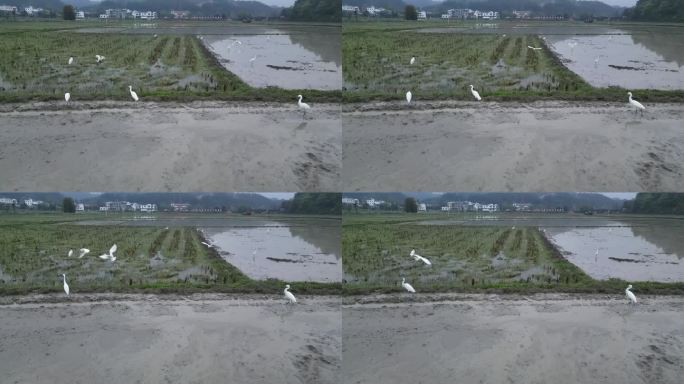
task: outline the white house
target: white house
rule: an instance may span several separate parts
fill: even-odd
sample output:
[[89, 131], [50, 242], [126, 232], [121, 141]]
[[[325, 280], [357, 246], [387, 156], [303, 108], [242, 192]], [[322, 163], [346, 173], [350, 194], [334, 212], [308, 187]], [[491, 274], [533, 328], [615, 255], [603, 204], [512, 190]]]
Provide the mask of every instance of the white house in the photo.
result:
[[99, 211], [107, 211], [109, 210], [107, 206], [101, 206], [100, 208], [99, 206]]
[[427, 19], [427, 15], [426, 11], [419, 11], [417, 14], [418, 21], [419, 20], [423, 20]]
[[141, 204], [140, 207], [140, 211], [143, 212], [156, 212], [157, 210], [157, 205], [155, 204]]
[[34, 200], [29, 198], [29, 199], [24, 200], [24, 204], [28, 207], [31, 208], [35, 206], [37, 206], [44, 203], [43, 201], [38, 200]]
[[16, 6], [4, 5], [0, 5], [0, 12], [5, 12], [16, 13], [18, 10]]
[[446, 212], [450, 211], [450, 208], [447, 206], [442, 206], [441, 209], [441, 211]]
[[17, 201], [16, 199], [8, 198], [4, 198], [0, 197], [0, 204], [4, 204], [17, 205]]
[[514, 10], [512, 13], [514, 14], [515, 18], [522, 19], [529, 19], [531, 16], [531, 11], [527, 10], [520, 11], [518, 10]]
[[77, 204], [76, 205], [76, 209], [74, 209], [78, 212], [82, 212], [85, 211], [85, 207], [83, 203], [79, 203]]
[[148, 11], [146, 12], [139, 12], [139, 18], [145, 20], [149, 20], [156, 19], [157, 17], [157, 12], [152, 11]]
[[109, 17], [109, 15], [107, 14], [100, 14], [99, 17], [101, 19], [108, 19]]
[[77, 20], [81, 20], [85, 19], [85, 15], [84, 11], [77, 11], [76, 14], [76, 18]]
[[380, 200], [376, 200], [373, 198], [366, 200], [366, 204], [371, 208], [385, 204], [385, 201]]
[[359, 7], [358, 6], [342, 5], [342, 11], [345, 12], [360, 14], [361, 12]]
[[476, 212], [477, 211], [490, 212], [494, 212], [498, 211], [498, 204], [484, 204], [476, 203], [474, 204]]
[[28, 6], [30, 7], [25, 7], [24, 10], [28, 16], [29, 15], [32, 16], [39, 13], [43, 11], [43, 9], [41, 8], [35, 8], [32, 6]]
[[347, 198], [343, 197], [342, 200], [342, 204], [348, 204], [358, 206], [359, 204], [359, 200], [355, 198]]
[[479, 18], [487, 20], [499, 19], [499, 12], [493, 11], [476, 11], [476, 17]]

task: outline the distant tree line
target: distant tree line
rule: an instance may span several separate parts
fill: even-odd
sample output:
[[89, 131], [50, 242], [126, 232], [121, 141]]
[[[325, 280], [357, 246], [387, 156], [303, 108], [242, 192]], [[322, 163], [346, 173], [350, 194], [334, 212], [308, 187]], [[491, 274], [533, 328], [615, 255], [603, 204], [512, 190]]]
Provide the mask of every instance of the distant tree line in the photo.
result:
[[305, 214], [341, 214], [342, 205], [341, 201], [342, 197], [340, 193], [296, 193], [293, 199], [282, 202], [282, 206], [283, 210], [288, 213]]
[[635, 7], [625, 10], [624, 15], [627, 18], [632, 20], [655, 21], [684, 22], [684, 0], [638, 0], [638, 1]]
[[340, 0], [296, 0], [292, 7], [283, 9], [282, 16], [288, 20], [299, 21], [339, 22], [341, 22], [342, 13]]
[[656, 214], [675, 214], [679, 215], [684, 214], [684, 193], [639, 193], [634, 200], [626, 201], [623, 207], [626, 212], [633, 213]]

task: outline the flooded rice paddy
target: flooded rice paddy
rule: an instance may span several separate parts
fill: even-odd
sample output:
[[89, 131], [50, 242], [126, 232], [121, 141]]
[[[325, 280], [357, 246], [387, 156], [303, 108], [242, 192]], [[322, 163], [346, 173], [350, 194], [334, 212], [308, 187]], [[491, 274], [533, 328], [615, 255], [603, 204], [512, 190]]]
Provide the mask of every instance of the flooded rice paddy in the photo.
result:
[[570, 70], [576, 73], [594, 87], [604, 87], [617, 86], [630, 89], [654, 89], [667, 90], [684, 89], [684, 41], [681, 37], [682, 27], [666, 26], [598, 25], [519, 23], [482, 23], [473, 25], [450, 28], [427, 28], [419, 31], [430, 33], [488, 33], [514, 35], [540, 35], [545, 39], [547, 44]]
[[[339, 34], [312, 35], [308, 34], [289, 34], [279, 30], [274, 30], [267, 34], [239, 36], [227, 36], [215, 35], [203, 36], [203, 40], [225, 68], [234, 73], [251, 86], [256, 87], [264, 87], [275, 86], [286, 89], [306, 89], [335, 90], [340, 89], [342, 84]], [[336, 52], [329, 49], [337, 46]]]
[[[431, 220], [420, 224], [439, 225], [529, 226], [541, 228], [549, 239], [559, 248], [563, 256], [593, 278], [601, 280], [616, 278], [632, 281], [684, 282], [684, 236], [684, 221], [670, 218], [570, 217], [555, 216], [549, 217], [532, 217], [502, 218], [496, 215], [483, 215], [468, 219], [446, 220]], [[595, 249], [599, 250], [597, 257]]]
[[[339, 220], [331, 219], [310, 219], [286, 220], [226, 218], [195, 218], [151, 219], [146, 216], [129, 220], [117, 220], [109, 222], [102, 220], [81, 221], [85, 225], [102, 225], [106, 223], [113, 225], [169, 227], [194, 227], [199, 229], [207, 240], [227, 262], [233, 265], [252, 279], [261, 280], [273, 278], [288, 281], [303, 281], [334, 282], [341, 281], [340, 243], [341, 229]], [[187, 274], [192, 275], [200, 271], [188, 270]], [[159, 257], [158, 263], [164, 263], [163, 258]]]
[[341, 29], [337, 26], [287, 26], [243, 25], [209, 26], [181, 24], [175, 25], [137, 25], [131, 28], [85, 28], [78, 31], [86, 33], [120, 33], [170, 35], [196, 35], [225, 68], [253, 87], [278, 87], [286, 89], [340, 90], [342, 83], [341, 60]]

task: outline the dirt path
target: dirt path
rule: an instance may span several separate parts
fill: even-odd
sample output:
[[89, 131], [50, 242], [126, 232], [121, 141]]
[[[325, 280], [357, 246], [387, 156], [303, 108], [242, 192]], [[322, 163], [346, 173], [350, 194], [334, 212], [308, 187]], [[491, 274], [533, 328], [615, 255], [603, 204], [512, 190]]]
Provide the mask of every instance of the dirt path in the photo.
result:
[[63, 300], [61, 296], [51, 296], [35, 299], [20, 299], [21, 304], [0, 305], [0, 369], [3, 383], [85, 383], [338, 383], [340, 379], [341, 320], [339, 299], [331, 297], [298, 297], [301, 303], [291, 307], [274, 298], [253, 297], [245, 299], [226, 295], [200, 295], [188, 297], [145, 295], [128, 295], [117, 297], [73, 295], [70, 300]]
[[626, 104], [561, 102], [538, 102], [530, 104], [485, 102], [479, 103], [432, 103], [419, 101], [415, 104], [381, 103], [366, 106], [356, 105], [346, 106], [343, 115], [343, 184], [346, 191], [429, 191], [456, 190], [464, 192], [477, 191], [657, 191], [684, 190], [684, 137], [681, 126], [684, 115], [684, 104], [649, 104], [643, 117], [631, 113]]
[[341, 126], [338, 105], [313, 105], [313, 111], [305, 119], [294, 103], [290, 105], [249, 103], [233, 104], [216, 102], [172, 103], [141, 103], [75, 102], [67, 107], [62, 104], [38, 103], [25, 106], [11, 105], [0, 106], [0, 167], [3, 171], [0, 180], [0, 191], [66, 191], [117, 190], [154, 192], [215, 191], [221, 190], [250, 191], [339, 191], [341, 166]]
[[363, 304], [356, 303], [343, 306], [343, 375], [345, 383], [533, 383], [680, 383], [684, 373], [684, 297], [641, 297], [642, 303], [632, 307], [620, 296], [572, 296], [555, 294], [524, 297], [487, 295], [454, 296], [437, 298], [423, 295], [362, 298]]

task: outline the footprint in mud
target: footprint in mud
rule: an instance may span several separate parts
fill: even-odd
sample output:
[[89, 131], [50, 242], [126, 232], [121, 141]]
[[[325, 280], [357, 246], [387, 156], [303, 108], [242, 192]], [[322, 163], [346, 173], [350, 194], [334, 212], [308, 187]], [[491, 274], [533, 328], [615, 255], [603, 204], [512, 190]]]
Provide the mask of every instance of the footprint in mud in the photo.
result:
[[656, 338], [651, 340], [651, 344], [646, 347], [644, 352], [638, 355], [637, 365], [641, 370], [641, 376], [645, 382], [675, 382], [680, 375], [682, 367], [684, 367], [684, 359], [682, 355], [681, 341], [677, 335], [660, 335]]
[[[340, 364], [339, 359], [333, 356], [327, 355], [322, 351], [323, 345], [317, 346], [311, 344], [307, 344], [300, 353], [296, 354], [292, 364], [297, 370], [297, 376], [301, 382], [308, 383], [314, 383], [325, 382], [324, 378], [330, 375], [330, 372], [336, 372]], [[318, 344], [327, 342], [323, 339], [314, 341]]]

